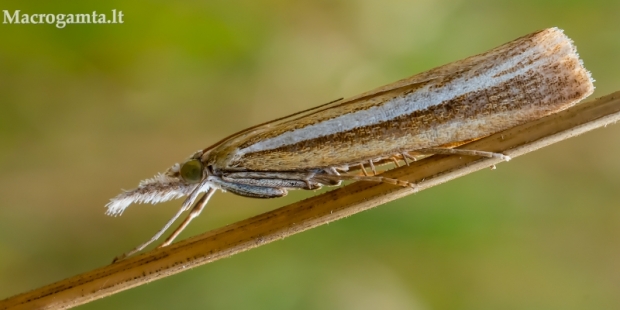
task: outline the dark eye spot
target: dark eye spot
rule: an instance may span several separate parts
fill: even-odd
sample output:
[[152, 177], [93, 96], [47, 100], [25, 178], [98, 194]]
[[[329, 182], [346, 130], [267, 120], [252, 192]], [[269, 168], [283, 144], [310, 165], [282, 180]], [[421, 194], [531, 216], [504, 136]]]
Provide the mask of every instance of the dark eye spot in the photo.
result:
[[196, 183], [202, 180], [203, 167], [202, 163], [198, 160], [194, 159], [188, 161], [183, 164], [180, 170], [180, 174], [184, 181], [188, 183]]

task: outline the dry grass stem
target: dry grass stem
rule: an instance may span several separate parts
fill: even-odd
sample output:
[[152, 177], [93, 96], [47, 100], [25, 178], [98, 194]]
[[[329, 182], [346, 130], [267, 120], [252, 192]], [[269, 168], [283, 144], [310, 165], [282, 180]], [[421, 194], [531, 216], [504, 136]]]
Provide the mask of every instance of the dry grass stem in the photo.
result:
[[[72, 307], [205, 264], [357, 213], [413, 193], [413, 189], [378, 183], [358, 182], [337, 189], [203, 234], [126, 260], [66, 279], [50, 285], [0, 301], [0, 309], [63, 309]], [[586, 102], [564, 111], [496, 134], [461, 147], [467, 149], [501, 152], [513, 158], [552, 144], [620, 120], [620, 91], [606, 96]], [[384, 173], [384, 176], [418, 183], [420, 191], [456, 178], [500, 163], [501, 159], [436, 155]]]

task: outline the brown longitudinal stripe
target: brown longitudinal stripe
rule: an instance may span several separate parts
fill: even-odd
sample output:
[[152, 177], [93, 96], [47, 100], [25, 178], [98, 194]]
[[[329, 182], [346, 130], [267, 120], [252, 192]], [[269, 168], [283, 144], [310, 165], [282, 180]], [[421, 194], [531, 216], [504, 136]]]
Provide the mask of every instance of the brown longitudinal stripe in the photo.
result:
[[[359, 111], [366, 110], [380, 106], [390, 101], [399, 96], [406, 95], [425, 85], [425, 83], [417, 83], [412, 85], [408, 85], [370, 96], [357, 98], [353, 100], [347, 101], [340, 105], [330, 107], [317, 111], [313, 111], [309, 114], [303, 115], [280, 124], [275, 128], [263, 134], [257, 134], [250, 139], [239, 146], [242, 149], [260, 141], [275, 137], [285, 132], [300, 129], [318, 123], [324, 122], [340, 116], [343, 113], [353, 113]], [[333, 112], [334, 108], [339, 108], [338, 113]]]

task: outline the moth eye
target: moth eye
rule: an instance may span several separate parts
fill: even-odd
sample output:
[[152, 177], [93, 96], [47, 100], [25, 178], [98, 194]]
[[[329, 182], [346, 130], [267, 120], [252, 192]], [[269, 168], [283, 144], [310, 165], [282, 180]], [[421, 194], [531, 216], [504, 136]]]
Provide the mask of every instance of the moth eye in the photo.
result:
[[202, 163], [198, 160], [194, 159], [188, 161], [183, 164], [180, 170], [180, 174], [184, 181], [188, 183], [196, 183], [202, 180], [203, 167]]

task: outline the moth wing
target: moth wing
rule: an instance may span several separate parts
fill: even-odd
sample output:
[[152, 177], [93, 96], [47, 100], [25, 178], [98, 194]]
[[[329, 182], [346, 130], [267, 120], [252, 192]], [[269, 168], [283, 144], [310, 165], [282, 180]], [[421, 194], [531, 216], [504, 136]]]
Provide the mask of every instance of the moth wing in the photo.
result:
[[413, 87], [418, 88], [428, 83], [433, 78], [427, 77], [427, 72], [419, 74], [376, 89], [357, 96], [342, 100], [342, 98], [311, 108], [285, 116], [250, 127], [232, 134], [222, 139], [214, 144], [203, 150], [204, 153], [226, 142], [251, 132], [258, 132], [266, 130], [277, 125], [305, 118], [311, 115], [342, 107], [357, 102], [363, 101], [381, 94], [385, 94], [405, 88]]

